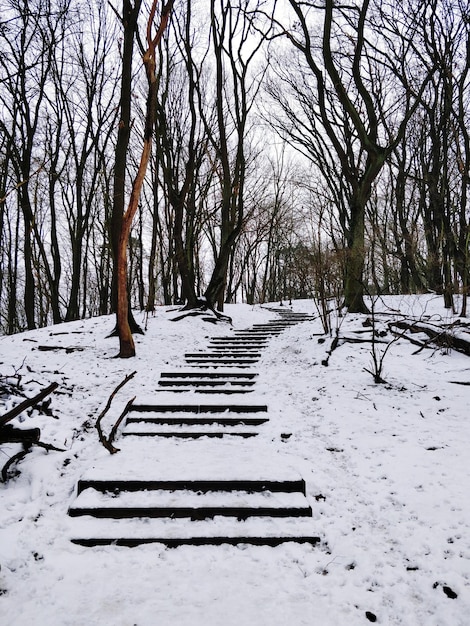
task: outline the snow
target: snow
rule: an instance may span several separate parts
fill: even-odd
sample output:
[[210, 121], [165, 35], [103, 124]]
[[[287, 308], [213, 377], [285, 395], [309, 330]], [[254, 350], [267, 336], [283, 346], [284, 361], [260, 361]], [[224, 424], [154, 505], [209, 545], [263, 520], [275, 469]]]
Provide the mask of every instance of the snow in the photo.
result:
[[[470, 361], [464, 354], [431, 346], [421, 350], [402, 336], [391, 345], [383, 360], [385, 385], [373, 383], [371, 343], [341, 342], [323, 366], [333, 338], [323, 336], [320, 320], [298, 324], [269, 339], [259, 363], [242, 372], [258, 372], [253, 393], [225, 397], [232, 404], [267, 404], [269, 422], [256, 427], [259, 436], [249, 439], [150, 440], [132, 436], [115, 439], [120, 452], [111, 456], [99, 442], [94, 424], [112, 391], [127, 374], [138, 372], [118, 393], [102, 425], [107, 434], [129, 400], [205, 405], [218, 404], [218, 394], [157, 392], [160, 373], [191, 368], [184, 364], [184, 354], [208, 349], [209, 340], [274, 319], [276, 315], [261, 306], [231, 305], [226, 308], [234, 323], [213, 325], [195, 317], [172, 323], [173, 311], [163, 307], [147, 320], [146, 336], [136, 336], [137, 358], [129, 360], [116, 359], [117, 340], [105, 338], [115, 323], [110, 316], [42, 329], [0, 339], [0, 379], [15, 383], [17, 374], [28, 398], [52, 382], [60, 383], [50, 405], [53, 417], [34, 411], [14, 420], [15, 425], [41, 428], [41, 440], [66, 450], [62, 453], [35, 448], [18, 466], [21, 473], [0, 486], [0, 622], [6, 625], [99, 626], [199, 626], [351, 626], [370, 623], [366, 613], [374, 614], [379, 624], [411, 626], [468, 626], [470, 610], [470, 457], [469, 386], [453, 382], [470, 382]], [[313, 518], [285, 520], [285, 532], [320, 535], [320, 545], [286, 543], [276, 547], [239, 545], [166, 547], [162, 545], [83, 547], [69, 541], [77, 528], [104, 533], [102, 520], [71, 518], [66, 512], [77, 500], [77, 482], [84, 478], [129, 476], [137, 478], [210, 479], [214, 476], [238, 479], [303, 478]], [[442, 299], [434, 296], [387, 297], [377, 302], [377, 330], [386, 330], [386, 320], [402, 314], [435, 325], [457, 319], [442, 308]], [[338, 320], [341, 338], [370, 338], [363, 316], [350, 314]], [[261, 534], [276, 533], [270, 521], [255, 518], [245, 523]], [[315, 314], [313, 302], [293, 302], [293, 310]], [[0, 415], [13, 407], [21, 398], [0, 398]], [[220, 532], [234, 533], [230, 518], [215, 520]], [[0, 446], [3, 463], [17, 448], [12, 444]], [[131, 520], [135, 532], [149, 532], [142, 520]], [[377, 346], [380, 356], [392, 338], [389, 332]], [[44, 344], [65, 348], [46, 352], [38, 348]], [[210, 521], [194, 522], [201, 533]], [[168, 520], [151, 520], [152, 525], [168, 526]], [[184, 521], [172, 520], [174, 533]], [[153, 492], [149, 500], [166, 496]], [[108, 530], [121, 521], [110, 520]], [[463, 324], [455, 332], [466, 334]], [[131, 503], [136, 494], [125, 495]]]

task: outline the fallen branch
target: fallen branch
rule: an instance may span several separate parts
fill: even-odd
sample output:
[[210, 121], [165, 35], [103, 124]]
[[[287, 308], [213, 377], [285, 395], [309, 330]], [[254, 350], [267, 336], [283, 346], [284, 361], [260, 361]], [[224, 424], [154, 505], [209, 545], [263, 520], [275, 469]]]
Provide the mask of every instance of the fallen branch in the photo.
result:
[[[399, 332], [395, 331], [391, 328], [390, 327], [390, 332], [398, 338], [403, 338], [407, 340], [414, 345], [418, 346], [422, 349], [430, 347], [427, 344], [420, 341], [406, 334], [406, 332]], [[419, 351], [416, 351], [416, 352], [412, 354], [415, 354]]]
[[41, 432], [39, 428], [23, 429], [17, 428], [7, 423], [29, 408], [35, 406], [58, 387], [58, 383], [53, 383], [33, 397], [25, 400], [5, 414], [0, 417], [0, 443], [22, 443], [23, 449], [8, 460], [1, 470], [1, 475], [4, 482], [8, 480], [8, 472], [12, 465], [23, 459], [34, 444], [47, 450], [64, 451], [63, 449], [54, 446], [40, 441]]
[[29, 407], [33, 407], [51, 393], [58, 387], [58, 383], [53, 383], [32, 398], [27, 399], [22, 402], [5, 414], [0, 417], [0, 428], [16, 417]]
[[73, 346], [66, 347], [68, 346], [56, 346], [40, 345], [36, 348], [40, 351], [57, 351], [64, 350], [67, 354], [72, 353], [76, 351], [83, 351], [84, 349], [83, 347], [77, 346], [73, 347]]
[[98, 417], [95, 426], [98, 432], [99, 439], [103, 446], [112, 454], [120, 451], [112, 445], [112, 442], [116, 433], [117, 429], [123, 418], [128, 411], [130, 406], [135, 398], [128, 403], [125, 410], [114, 426], [109, 437], [106, 437], [101, 426], [101, 422], [103, 418], [110, 409], [113, 399], [122, 387], [134, 377], [137, 372], [134, 371], [123, 379], [116, 387], [109, 397], [105, 407]]
[[[430, 339], [430, 340], [440, 346], [444, 346], [458, 351], [470, 356], [470, 335], [468, 339], [460, 335], [460, 336], [455, 333], [456, 324], [452, 324], [449, 328], [433, 327], [430, 323], [415, 322], [411, 323], [404, 320], [402, 321], [390, 322], [389, 327], [393, 326], [401, 329], [408, 330], [413, 333], [424, 332]], [[424, 342], [423, 347], [428, 346]]]

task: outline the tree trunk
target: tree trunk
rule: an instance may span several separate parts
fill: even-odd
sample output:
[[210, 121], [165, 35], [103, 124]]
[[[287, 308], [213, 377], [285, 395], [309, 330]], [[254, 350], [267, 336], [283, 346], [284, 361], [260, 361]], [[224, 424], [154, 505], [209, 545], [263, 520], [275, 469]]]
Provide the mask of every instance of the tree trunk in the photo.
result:
[[120, 345], [119, 358], [127, 358], [135, 356], [135, 346], [129, 322], [128, 307], [129, 301], [127, 283], [127, 248], [133, 219], [137, 211], [142, 188], [151, 152], [156, 110], [157, 83], [155, 70], [156, 66], [156, 48], [160, 41], [167, 25], [173, 4], [171, 0], [162, 8], [161, 21], [155, 37], [150, 36], [156, 11], [157, 0], [153, 0], [147, 27], [147, 41], [148, 47], [144, 55], [143, 60], [147, 76], [148, 90], [143, 147], [138, 171], [134, 181], [128, 206], [122, 218], [119, 240], [117, 263], [117, 328]]
[[123, 0], [122, 18], [123, 30], [123, 42], [121, 88], [121, 96], [120, 103], [121, 111], [115, 153], [114, 178], [113, 185], [113, 205], [110, 224], [111, 236], [111, 242], [114, 263], [111, 293], [111, 302], [113, 310], [117, 309], [118, 254], [119, 254], [122, 218], [125, 208], [125, 184], [128, 146], [130, 138], [132, 86], [132, 65], [134, 46], [134, 38], [137, 27], [137, 21], [142, 0], [134, 0], [134, 6], [130, 0]]
[[346, 253], [344, 298], [344, 306], [348, 308], [349, 312], [356, 313], [368, 313], [369, 311], [364, 301], [364, 287], [363, 274], [365, 259], [365, 203], [362, 199], [360, 194], [356, 193], [351, 203], [350, 212], [350, 222], [347, 240], [348, 247]]

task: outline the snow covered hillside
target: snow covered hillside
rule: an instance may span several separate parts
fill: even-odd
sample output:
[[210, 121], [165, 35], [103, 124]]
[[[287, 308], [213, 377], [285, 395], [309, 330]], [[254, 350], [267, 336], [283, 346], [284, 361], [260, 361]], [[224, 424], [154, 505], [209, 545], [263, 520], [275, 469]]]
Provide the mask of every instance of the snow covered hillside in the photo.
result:
[[[409, 626], [468, 626], [470, 617], [470, 357], [430, 341], [427, 335], [396, 329], [402, 337], [392, 334], [387, 322], [407, 319], [441, 326], [456, 321], [442, 306], [442, 298], [430, 296], [384, 297], [375, 306], [376, 355], [385, 383], [375, 384], [370, 317], [350, 314], [332, 321], [339, 326], [339, 345], [331, 351], [334, 337], [324, 336], [320, 319], [302, 322], [269, 339], [255, 368], [259, 376], [249, 400], [267, 404], [269, 419], [252, 439], [210, 441], [207, 445], [232, 462], [235, 476], [239, 449], [255, 472], [274, 472], [282, 463], [294, 469], [306, 482], [306, 497], [312, 509], [311, 530], [322, 539], [317, 545], [286, 543], [276, 547], [240, 545], [166, 547], [158, 543], [129, 548], [117, 546], [83, 547], [70, 542], [79, 520], [67, 515], [77, 496], [77, 482], [94, 467], [121, 466], [140, 475], [182, 464], [196, 449], [191, 441], [154, 438], [151, 442], [117, 436], [115, 444], [121, 451], [112, 456], [99, 442], [95, 423], [115, 387], [134, 370], [136, 375], [117, 393], [101, 425], [107, 435], [131, 398], [186, 401], [197, 396], [193, 391], [176, 394], [158, 389], [160, 373], [184, 367], [184, 354], [207, 350], [209, 340], [277, 318], [268, 308], [232, 305], [226, 308], [234, 323], [211, 324], [197, 317], [171, 322], [176, 312], [164, 307], [146, 321], [146, 335], [136, 337], [136, 359], [116, 360], [117, 340], [105, 338], [115, 323], [111, 317], [88, 320], [0, 338], [0, 415], [54, 381], [59, 385], [46, 410], [30, 410], [11, 422], [23, 428], [41, 428], [41, 440], [65, 451], [49, 451], [36, 447], [15, 467], [20, 473], [0, 485], [0, 623], [11, 626], [171, 626], [352, 626], [370, 623]], [[313, 301], [293, 302], [292, 310], [318, 316]], [[18, 450], [18, 444], [1, 444], [1, 466]], [[465, 319], [450, 332], [468, 335]], [[195, 459], [195, 473], [202, 471], [208, 458]]]

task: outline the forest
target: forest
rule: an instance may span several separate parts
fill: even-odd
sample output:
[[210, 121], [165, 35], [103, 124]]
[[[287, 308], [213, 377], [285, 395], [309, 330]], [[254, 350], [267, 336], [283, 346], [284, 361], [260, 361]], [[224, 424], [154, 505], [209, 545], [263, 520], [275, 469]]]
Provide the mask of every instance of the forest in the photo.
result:
[[224, 303], [259, 303], [311, 297], [323, 308], [332, 300], [355, 312], [364, 312], [367, 294], [441, 293], [447, 308], [454, 308], [454, 295], [462, 294], [460, 315], [467, 315], [470, 241], [469, 175], [470, 171], [470, 3], [466, 0], [318, 0], [171, 0], [165, 3], [143, 0], [4, 0], [0, 22], [0, 333], [5, 334], [112, 312], [118, 310], [120, 254], [128, 308], [152, 313], [159, 304], [176, 304], [222, 311]]

